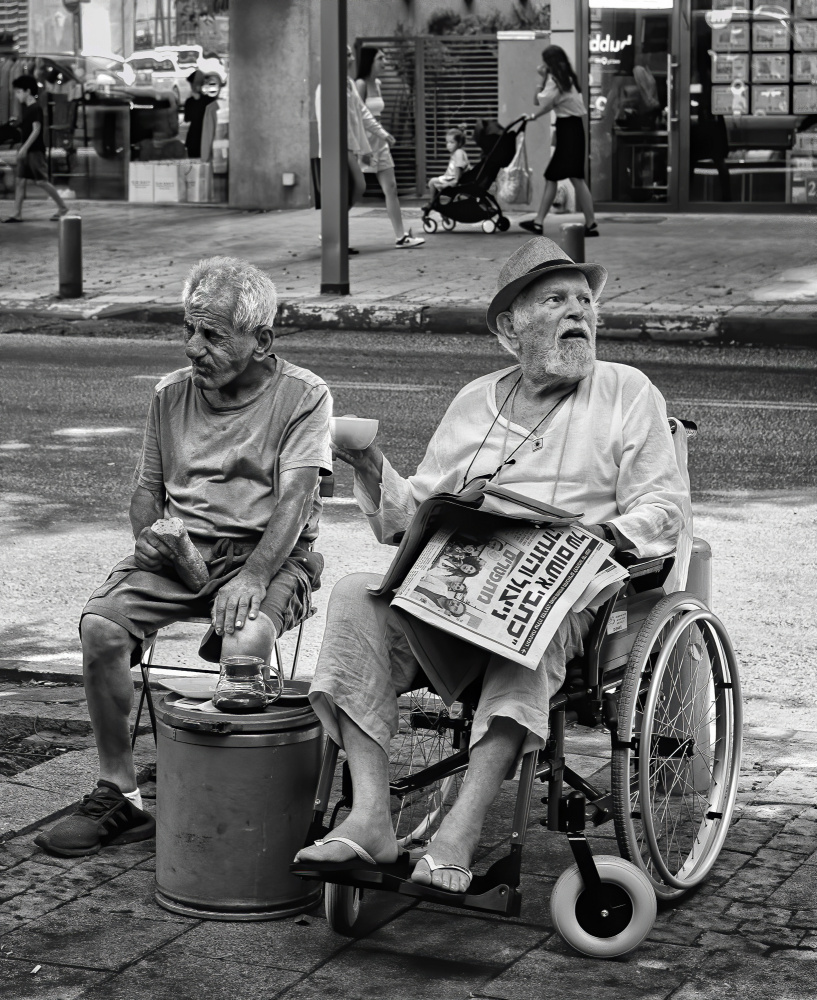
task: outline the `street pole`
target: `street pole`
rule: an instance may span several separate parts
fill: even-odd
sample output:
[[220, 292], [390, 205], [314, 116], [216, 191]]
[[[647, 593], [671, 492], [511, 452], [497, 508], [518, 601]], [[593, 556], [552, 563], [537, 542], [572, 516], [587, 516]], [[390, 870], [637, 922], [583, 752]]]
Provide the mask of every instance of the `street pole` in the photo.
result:
[[321, 0], [321, 93], [320, 97], [321, 169], [321, 219], [322, 247], [320, 292], [330, 294], [349, 294], [348, 254], [347, 155], [346, 39], [347, 35], [347, 0]]

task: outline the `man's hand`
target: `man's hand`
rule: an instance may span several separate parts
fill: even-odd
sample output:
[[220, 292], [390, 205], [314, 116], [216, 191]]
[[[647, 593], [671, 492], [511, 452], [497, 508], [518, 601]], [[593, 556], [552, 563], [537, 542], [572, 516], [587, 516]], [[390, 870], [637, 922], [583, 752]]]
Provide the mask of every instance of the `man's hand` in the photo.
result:
[[241, 629], [248, 618], [256, 619], [262, 601], [266, 595], [267, 583], [260, 577], [245, 568], [235, 577], [230, 580], [218, 591], [211, 615], [212, 623], [218, 635], [231, 634], [237, 629]]
[[371, 164], [371, 153], [362, 153], [360, 157], [362, 164], [367, 166]]
[[165, 541], [148, 526], [142, 529], [136, 540], [134, 555], [137, 568], [151, 572], [158, 572], [163, 566], [173, 564], [173, 553]]
[[396, 141], [395, 137], [388, 132], [385, 137], [385, 140], [389, 146], [389, 147], [393, 147], [395, 145]]

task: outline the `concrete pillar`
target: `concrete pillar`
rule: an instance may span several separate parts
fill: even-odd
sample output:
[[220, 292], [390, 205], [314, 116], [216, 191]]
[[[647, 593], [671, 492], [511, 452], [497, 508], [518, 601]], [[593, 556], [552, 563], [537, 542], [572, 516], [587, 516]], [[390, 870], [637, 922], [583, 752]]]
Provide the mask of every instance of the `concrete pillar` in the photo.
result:
[[[234, 207], [259, 209], [307, 207], [310, 203], [309, 150], [309, 121], [314, 95], [312, 60], [312, 21], [317, 16], [316, 5], [310, 0], [231, 0], [230, 9], [230, 145], [229, 201]], [[296, 184], [290, 188], [282, 184], [283, 173], [294, 173]]]

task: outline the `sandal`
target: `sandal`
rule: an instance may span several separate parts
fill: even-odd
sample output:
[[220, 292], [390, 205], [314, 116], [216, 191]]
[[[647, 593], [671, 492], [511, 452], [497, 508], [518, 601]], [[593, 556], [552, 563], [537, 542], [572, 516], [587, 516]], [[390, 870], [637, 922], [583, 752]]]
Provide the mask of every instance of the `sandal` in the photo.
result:
[[520, 228], [537, 235], [543, 235], [543, 226], [534, 220], [525, 220], [519, 223]]
[[11, 216], [13, 217], [8, 217], [2, 220], [2, 223], [22, 223], [23, 219], [17, 217]]
[[589, 226], [585, 225], [584, 230], [584, 237], [596, 237], [600, 236], [600, 232], [596, 221]]

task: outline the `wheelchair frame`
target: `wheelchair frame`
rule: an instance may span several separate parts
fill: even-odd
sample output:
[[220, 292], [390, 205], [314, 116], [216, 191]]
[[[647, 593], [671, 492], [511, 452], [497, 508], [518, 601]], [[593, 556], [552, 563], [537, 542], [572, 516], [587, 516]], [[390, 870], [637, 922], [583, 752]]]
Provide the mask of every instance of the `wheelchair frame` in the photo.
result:
[[[354, 936], [361, 894], [370, 888], [456, 907], [508, 916], [520, 916], [522, 858], [535, 781], [547, 782], [546, 815], [539, 821], [551, 831], [566, 833], [576, 862], [558, 881], [550, 901], [556, 927], [577, 950], [601, 957], [613, 957], [637, 947], [654, 922], [656, 898], [674, 899], [703, 880], [712, 868], [726, 835], [737, 789], [742, 715], [737, 665], [727, 633], [702, 600], [689, 593], [666, 595], [661, 588], [672, 566], [673, 557], [631, 562], [628, 582], [600, 608], [586, 641], [584, 657], [568, 664], [565, 686], [551, 699], [549, 737], [544, 749], [523, 756], [507, 855], [494, 862], [483, 875], [475, 875], [467, 892], [460, 895], [410, 881], [414, 858], [405, 851], [394, 864], [350, 864], [347, 870], [324, 873], [301, 861], [290, 866], [294, 875], [327, 882], [327, 914], [334, 929]], [[665, 725], [656, 732], [650, 717], [646, 742], [635, 724], [644, 725], [644, 706], [676, 695], [649, 694], [650, 687], [676, 687], [667, 669], [679, 637], [693, 629], [697, 640], [688, 639], [681, 663], [699, 648], [710, 664], [712, 701], [705, 725], [717, 732], [708, 782], [717, 792], [699, 822], [705, 838], [699, 850], [696, 840], [681, 868], [674, 872], [662, 856], [661, 835], [644, 819], [646, 850], [631, 833], [633, 818], [642, 819], [634, 795], [646, 796], [638, 774], [647, 773], [647, 787], [669, 784], [665, 798], [684, 793], [688, 778], [677, 778], [687, 760], [703, 753], [696, 747], [697, 731], [689, 732], [696, 709], [682, 707], [683, 733]], [[565, 763], [565, 726], [569, 720], [593, 728], [603, 723], [610, 733], [614, 767], [618, 756], [619, 790], [600, 791]], [[441, 779], [464, 773], [468, 764], [467, 736], [473, 711], [463, 693], [464, 717], [411, 719], [411, 728], [442, 727], [452, 730], [455, 754], [390, 784], [391, 795], [400, 797]], [[625, 596], [654, 602], [630, 648], [609, 666], [601, 660], [612, 612]], [[337, 745], [327, 740], [307, 845], [330, 832], [340, 807], [352, 805], [352, 789], [348, 766], [344, 763], [342, 791], [328, 824], [324, 824], [338, 753]], [[626, 841], [629, 862], [613, 857], [594, 857], [584, 832], [588, 822], [595, 826], [615, 819], [617, 839]], [[569, 907], [575, 911], [566, 928], [555, 911], [558, 894], [570, 896]], [[648, 647], [644, 648], [665, 607], [671, 613]], [[627, 676], [628, 717], [618, 718]], [[563, 880], [572, 875], [572, 888]]]

